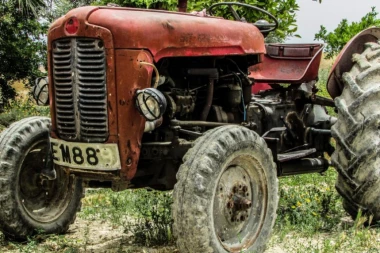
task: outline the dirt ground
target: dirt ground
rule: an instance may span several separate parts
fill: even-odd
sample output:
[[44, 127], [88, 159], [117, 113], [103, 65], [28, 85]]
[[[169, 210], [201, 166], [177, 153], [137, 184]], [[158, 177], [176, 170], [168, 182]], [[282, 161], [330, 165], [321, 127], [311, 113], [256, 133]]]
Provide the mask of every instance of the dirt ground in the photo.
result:
[[[11, 243], [6, 246], [0, 247], [0, 252], [8, 253], [25, 252], [69, 252], [114, 253], [118, 252], [143, 253], [172, 253], [179, 252], [174, 246], [158, 247], [147, 247], [137, 246], [132, 244], [132, 238], [130, 234], [125, 234], [122, 227], [116, 227], [106, 222], [101, 222], [96, 220], [91, 221], [78, 218], [66, 234], [62, 236], [50, 237], [46, 240], [42, 239], [40, 242], [19, 244], [17, 243]], [[284, 253], [280, 246], [275, 246], [266, 250], [265, 253]]]
[[69, 230], [65, 235], [48, 237], [48, 239], [44, 239], [38, 240], [38, 237], [35, 242], [23, 243], [9, 243], [8, 245], [0, 247], [0, 252], [8, 253], [25, 252], [74, 252], [109, 253], [120, 252], [153, 253], [161, 253], [178, 252], [174, 246], [168, 247], [150, 248], [132, 245], [132, 239], [131, 235], [125, 234], [122, 227], [116, 227], [106, 222], [101, 222], [96, 220], [90, 221], [79, 218], [77, 218], [74, 224], [70, 226]]
[[108, 223], [107, 222], [91, 221], [84, 220], [79, 218], [70, 228], [66, 237], [72, 239], [81, 241], [85, 243], [85, 246], [82, 247], [82, 251], [85, 252], [97, 253], [106, 252], [112, 253], [114, 252], [159, 253], [174, 252], [178, 252], [175, 247], [170, 247], [150, 248], [132, 245], [132, 234], [125, 234], [122, 227], [115, 227]]

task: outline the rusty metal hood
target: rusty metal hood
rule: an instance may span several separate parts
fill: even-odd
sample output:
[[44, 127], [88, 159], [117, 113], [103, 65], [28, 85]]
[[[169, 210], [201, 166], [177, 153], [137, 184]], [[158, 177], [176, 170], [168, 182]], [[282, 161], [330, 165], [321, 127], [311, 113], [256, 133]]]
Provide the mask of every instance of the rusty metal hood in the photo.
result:
[[113, 47], [116, 49], [120, 48], [137, 49], [146, 49], [150, 51], [154, 57], [155, 62], [164, 57], [189, 56], [234, 55], [239, 54], [260, 54], [265, 53], [264, 39], [261, 33], [254, 25], [235, 21], [231, 21], [213, 17], [201, 17], [186, 13], [171, 12], [154, 10], [123, 8], [95, 7], [83, 7], [71, 11], [66, 15], [54, 23], [52, 27], [63, 27], [61, 24], [71, 17], [75, 16], [80, 19], [81, 26], [80, 30], [84, 33], [86, 24], [89, 24], [105, 28], [111, 31], [113, 38]]

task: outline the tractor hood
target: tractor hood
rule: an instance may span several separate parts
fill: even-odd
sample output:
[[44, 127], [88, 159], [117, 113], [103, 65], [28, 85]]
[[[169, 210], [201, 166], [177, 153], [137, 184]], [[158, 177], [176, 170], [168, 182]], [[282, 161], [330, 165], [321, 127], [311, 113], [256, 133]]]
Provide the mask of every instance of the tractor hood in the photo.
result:
[[[73, 36], [80, 37], [86, 36], [86, 30], [88, 26], [97, 27], [101, 30], [108, 30], [112, 35], [112, 47], [115, 49], [145, 49], [151, 52], [156, 62], [162, 58], [169, 57], [192, 56], [204, 56], [254, 54], [265, 54], [264, 37], [254, 25], [242, 22], [226, 20], [215, 17], [200, 17], [193, 14], [142, 9], [103, 7], [82, 7], [71, 11], [53, 23], [49, 31], [49, 38], [54, 39], [61, 37]], [[79, 28], [77, 34], [66, 34], [64, 25], [71, 17], [76, 17], [79, 21]]]

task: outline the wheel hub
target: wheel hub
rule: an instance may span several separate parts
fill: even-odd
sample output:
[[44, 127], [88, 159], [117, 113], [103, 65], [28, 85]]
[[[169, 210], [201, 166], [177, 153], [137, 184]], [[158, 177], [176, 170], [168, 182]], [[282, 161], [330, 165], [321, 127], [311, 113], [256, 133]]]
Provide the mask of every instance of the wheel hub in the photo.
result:
[[253, 192], [249, 175], [245, 170], [245, 169], [239, 166], [230, 166], [222, 175], [219, 181], [217, 194], [214, 200], [214, 222], [217, 233], [221, 241], [226, 241], [236, 237], [247, 225], [247, 221], [252, 212]]
[[21, 186], [20, 187], [21, 192], [27, 197], [30, 198], [35, 198], [41, 194], [45, 189], [44, 188], [44, 183], [40, 176], [38, 172], [38, 168], [34, 166], [27, 166], [27, 168], [23, 170], [22, 171], [20, 177], [21, 182], [23, 182]]
[[60, 215], [67, 207], [70, 201], [71, 192], [73, 180], [71, 180], [61, 171], [57, 174], [57, 178], [54, 180], [50, 180], [41, 173], [46, 165], [44, 158], [46, 157], [46, 147], [48, 143], [44, 141], [41, 141], [31, 148], [25, 157], [20, 172], [19, 183], [20, 197], [19, 195], [20, 201], [23, 206], [26, 213], [33, 219], [39, 222], [50, 222]]
[[242, 182], [238, 182], [233, 186], [229, 195], [228, 194], [227, 203], [225, 208], [225, 212], [226, 219], [231, 221], [231, 223], [236, 223], [234, 222], [240, 223], [245, 221], [248, 217], [252, 203], [251, 199], [249, 197], [248, 187], [244, 181]]

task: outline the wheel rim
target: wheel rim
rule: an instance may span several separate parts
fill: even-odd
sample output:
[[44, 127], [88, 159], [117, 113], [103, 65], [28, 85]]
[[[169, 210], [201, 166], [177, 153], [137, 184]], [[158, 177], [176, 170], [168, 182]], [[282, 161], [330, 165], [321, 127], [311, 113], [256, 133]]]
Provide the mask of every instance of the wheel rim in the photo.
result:
[[69, 204], [73, 194], [74, 190], [73, 178], [71, 178], [62, 170], [57, 168], [56, 172], [57, 176], [55, 180], [47, 180], [41, 177], [41, 171], [45, 164], [46, 154], [48, 145], [47, 141], [43, 140], [36, 143], [26, 152], [21, 167], [18, 180], [18, 198], [26, 213], [34, 220], [40, 223], [48, 223], [55, 220], [65, 211]]
[[264, 223], [267, 204], [267, 182], [262, 167], [253, 157], [246, 155], [242, 155], [237, 157], [223, 167], [221, 175], [218, 182], [214, 196], [213, 205], [213, 209], [214, 229], [217, 237], [224, 248], [228, 251], [240, 251], [249, 248], [256, 240]]

